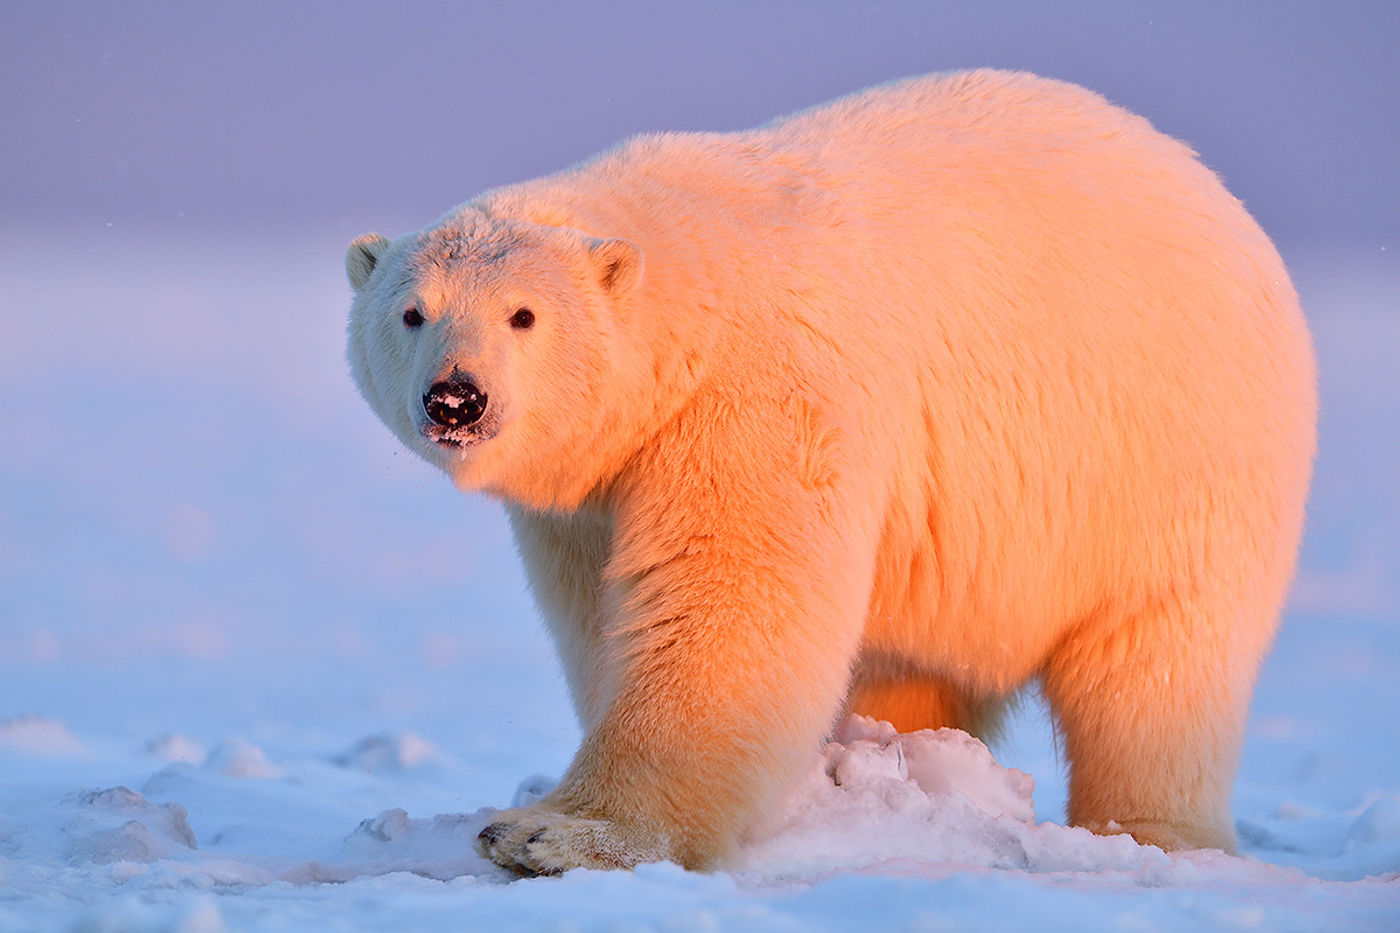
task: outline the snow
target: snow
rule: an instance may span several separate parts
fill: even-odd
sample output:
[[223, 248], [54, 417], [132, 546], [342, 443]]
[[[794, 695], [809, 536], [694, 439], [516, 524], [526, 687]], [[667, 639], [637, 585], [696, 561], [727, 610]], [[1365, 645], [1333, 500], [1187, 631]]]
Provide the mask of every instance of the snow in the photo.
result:
[[[1400, 865], [1400, 798], [1378, 800], [1353, 820], [1340, 849], [1392, 867], [1388, 873], [1326, 882], [1289, 867], [1207, 851], [1175, 854], [1034, 819], [1029, 776], [997, 766], [983, 744], [954, 730], [897, 735], [885, 724], [855, 719], [841, 728], [768, 826], [757, 830], [730, 871], [700, 876], [669, 865], [646, 865], [632, 874], [576, 871], [560, 879], [519, 880], [475, 854], [474, 840], [493, 810], [415, 815], [398, 806], [357, 820], [367, 789], [414, 800], [432, 777], [376, 776], [344, 758], [290, 757], [278, 763], [277, 774], [226, 768], [228, 760], [267, 762], [264, 751], [246, 742], [221, 743], [203, 767], [152, 761], [139, 791], [121, 785], [56, 794], [62, 778], [55, 773], [42, 790], [3, 787], [7, 818], [2, 834], [6, 883], [0, 909], [3, 929], [45, 928], [67, 919], [80, 929], [298, 929], [337, 910], [353, 911], [338, 928], [612, 929], [655, 925], [668, 929], [854, 929], [878, 916], [892, 928], [997, 929], [1013, 921], [1066, 929], [1205, 928], [1228, 929], [1322, 929], [1340, 920], [1362, 929], [1397, 917], [1395, 865]], [[385, 748], [384, 736], [371, 736], [357, 747]], [[1317, 921], [1298, 925], [1300, 905]]]
[[951, 730], [900, 735], [867, 719], [844, 723], [784, 800], [749, 831], [734, 865], [703, 875], [663, 864], [521, 881], [485, 862], [473, 844], [494, 809], [538, 798], [564, 769], [579, 738], [556, 663], [529, 602], [502, 514], [403, 454], [354, 393], [343, 364], [344, 285], [339, 252], [358, 230], [241, 231], [187, 227], [174, 234], [115, 228], [0, 231], [0, 276], [8, 340], [0, 344], [0, 484], [0, 931], [451, 930], [1392, 930], [1400, 926], [1400, 498], [1393, 476], [1399, 457], [1400, 264], [1389, 256], [1314, 252], [1290, 258], [1315, 330], [1322, 364], [1322, 449], [1299, 580], [1279, 640], [1260, 677], [1233, 803], [1243, 853], [1161, 851], [1063, 826], [1065, 782], [1042, 703], [1029, 693], [992, 749]]
[[81, 754], [84, 750], [81, 744], [69, 731], [63, 723], [38, 715], [21, 715], [0, 722], [0, 747], [46, 756], [69, 756]]

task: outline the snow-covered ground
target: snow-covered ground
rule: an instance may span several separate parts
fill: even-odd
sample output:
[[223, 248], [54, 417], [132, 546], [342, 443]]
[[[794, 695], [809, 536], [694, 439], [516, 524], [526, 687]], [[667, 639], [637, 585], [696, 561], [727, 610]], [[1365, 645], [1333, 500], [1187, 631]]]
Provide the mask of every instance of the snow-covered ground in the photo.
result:
[[1063, 827], [1064, 780], [1042, 706], [1030, 695], [993, 753], [955, 733], [899, 735], [853, 720], [813, 759], [809, 777], [751, 836], [732, 871], [696, 875], [668, 865], [515, 882], [476, 856], [473, 841], [490, 810], [549, 785], [579, 740], [554, 661], [529, 604], [502, 516], [403, 454], [354, 393], [342, 365], [343, 246], [358, 229], [291, 231], [97, 228], [0, 233], [0, 605], [0, 930], [935, 930], [1400, 930], [1400, 378], [1400, 261], [1373, 248], [1289, 255], [1317, 336], [1324, 403], [1322, 447], [1302, 568], [1282, 635], [1261, 676], [1234, 800], [1242, 857], [1206, 852], [1173, 855]]

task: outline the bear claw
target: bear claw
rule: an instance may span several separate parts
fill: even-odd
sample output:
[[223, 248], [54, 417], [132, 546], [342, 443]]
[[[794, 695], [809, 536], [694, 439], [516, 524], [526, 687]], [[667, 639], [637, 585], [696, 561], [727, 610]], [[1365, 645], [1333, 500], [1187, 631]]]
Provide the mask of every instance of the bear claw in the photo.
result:
[[483, 844], [481, 848], [488, 849], [494, 846], [505, 834], [508, 828], [505, 824], [497, 822], [488, 825], [480, 831], [477, 838], [479, 842]]

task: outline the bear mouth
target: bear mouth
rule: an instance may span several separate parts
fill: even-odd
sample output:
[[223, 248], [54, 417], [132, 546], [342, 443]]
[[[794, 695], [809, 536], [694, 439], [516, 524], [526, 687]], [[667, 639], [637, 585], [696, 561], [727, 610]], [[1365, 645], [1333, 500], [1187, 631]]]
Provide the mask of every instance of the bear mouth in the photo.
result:
[[494, 437], [498, 426], [495, 419], [488, 418], [469, 426], [446, 427], [430, 422], [420, 425], [420, 432], [422, 436], [441, 448], [462, 451], [480, 444]]

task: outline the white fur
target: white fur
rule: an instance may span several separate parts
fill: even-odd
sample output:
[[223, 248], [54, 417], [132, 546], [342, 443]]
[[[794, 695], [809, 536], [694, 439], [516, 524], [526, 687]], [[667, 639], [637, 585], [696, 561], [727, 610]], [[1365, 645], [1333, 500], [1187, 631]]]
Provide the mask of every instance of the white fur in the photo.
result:
[[[1315, 395], [1311, 342], [1288, 276], [1267, 237], [1190, 150], [1084, 89], [1031, 76], [982, 71], [912, 79], [863, 92], [744, 133], [644, 135], [562, 174], [489, 192], [393, 244], [370, 235], [352, 243], [346, 266], [356, 290], [348, 356], [365, 397], [395, 434], [461, 485], [505, 501], [540, 605], [557, 640], [587, 738], [557, 791], [534, 806], [506, 813], [482, 841], [497, 861], [530, 872], [667, 857], [698, 867], [722, 861], [746, 822], [779, 792], [845, 708], [913, 727], [982, 724], [998, 699], [1039, 676], [1072, 760], [1071, 820], [1169, 847], [1231, 846], [1228, 795], [1253, 678], [1274, 631], [1295, 557], [1314, 445]], [[490, 400], [481, 430], [453, 449], [424, 436], [423, 392], [455, 367], [475, 377]], [[528, 332], [507, 323], [520, 306], [538, 316]], [[406, 306], [422, 311], [423, 327], [403, 327]]]

